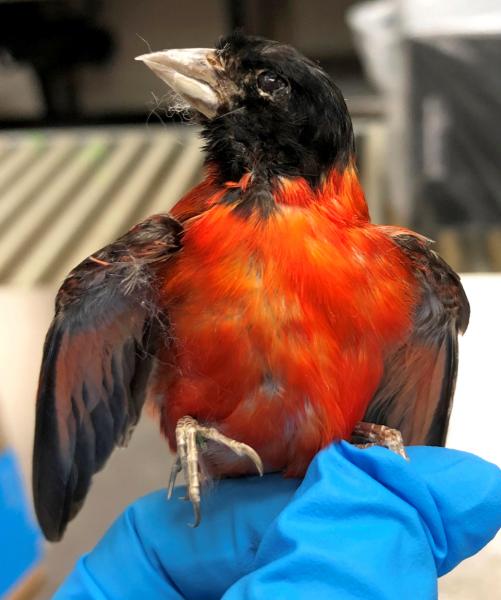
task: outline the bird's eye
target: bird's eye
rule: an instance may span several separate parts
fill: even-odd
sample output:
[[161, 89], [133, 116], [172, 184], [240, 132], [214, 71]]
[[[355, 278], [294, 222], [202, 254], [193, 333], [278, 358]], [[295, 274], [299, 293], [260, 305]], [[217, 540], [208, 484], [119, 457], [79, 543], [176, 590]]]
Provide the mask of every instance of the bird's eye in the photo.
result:
[[279, 90], [287, 87], [287, 81], [282, 77], [276, 73], [272, 71], [263, 71], [258, 75], [257, 80], [257, 85], [260, 91], [271, 95]]

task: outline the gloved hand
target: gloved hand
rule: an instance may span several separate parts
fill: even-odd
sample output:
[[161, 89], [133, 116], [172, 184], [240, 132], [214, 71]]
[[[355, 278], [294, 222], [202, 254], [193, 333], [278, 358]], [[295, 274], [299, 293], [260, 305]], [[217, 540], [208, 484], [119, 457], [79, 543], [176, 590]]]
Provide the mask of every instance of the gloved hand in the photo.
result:
[[437, 597], [437, 578], [455, 567], [458, 563], [481, 549], [501, 527], [501, 469], [472, 455], [458, 451], [428, 447], [408, 447], [409, 463], [384, 448], [359, 449], [343, 441], [320, 452], [311, 464], [304, 480], [283, 478], [279, 475], [223, 480], [204, 493], [202, 523], [196, 530], [186, 525], [192, 521], [191, 505], [175, 498], [168, 503], [162, 490], [136, 501], [119, 518], [93, 551], [80, 560], [54, 599], [204, 599], [301, 599], [384, 600], [398, 599], [429, 600]]

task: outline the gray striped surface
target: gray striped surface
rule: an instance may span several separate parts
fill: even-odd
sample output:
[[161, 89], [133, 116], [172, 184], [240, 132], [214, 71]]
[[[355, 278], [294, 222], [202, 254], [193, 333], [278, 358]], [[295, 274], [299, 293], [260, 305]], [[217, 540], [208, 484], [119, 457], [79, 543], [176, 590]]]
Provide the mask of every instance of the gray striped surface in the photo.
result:
[[0, 139], [0, 283], [25, 286], [58, 283], [74, 265], [94, 251], [117, 237], [132, 225], [147, 215], [168, 210], [182, 194], [200, 178], [203, 159], [197, 136], [189, 129], [173, 127], [167, 129], [140, 127], [115, 129], [62, 131], [45, 133], [1, 134]]

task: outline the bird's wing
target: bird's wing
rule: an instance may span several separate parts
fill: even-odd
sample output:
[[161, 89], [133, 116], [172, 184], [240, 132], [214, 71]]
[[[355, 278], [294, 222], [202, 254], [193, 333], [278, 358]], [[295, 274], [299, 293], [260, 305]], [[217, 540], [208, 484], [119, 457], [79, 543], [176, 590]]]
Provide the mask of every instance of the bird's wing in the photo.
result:
[[115, 446], [125, 443], [141, 412], [155, 344], [169, 337], [158, 335], [166, 321], [157, 306], [155, 288], [155, 271], [180, 248], [182, 228], [178, 222], [166, 215], [157, 215], [136, 226], [117, 241], [88, 258], [72, 271], [63, 284], [56, 299], [56, 312], [45, 341], [37, 399], [33, 470], [33, 488], [35, 508], [40, 525], [48, 540], [60, 540], [68, 522], [79, 511], [90, 485], [93, 474], [102, 468]]
[[384, 375], [380, 386], [366, 413], [365, 420], [386, 425], [400, 430], [406, 444], [444, 445], [446, 437], [456, 380], [458, 359], [458, 333], [464, 333], [467, 327], [470, 313], [469, 304], [458, 275], [431, 248], [431, 241], [410, 231], [396, 228], [384, 227], [386, 231], [402, 251], [405, 260], [409, 261], [421, 289], [421, 297], [413, 316], [412, 331], [406, 343], [392, 355], [386, 357]]

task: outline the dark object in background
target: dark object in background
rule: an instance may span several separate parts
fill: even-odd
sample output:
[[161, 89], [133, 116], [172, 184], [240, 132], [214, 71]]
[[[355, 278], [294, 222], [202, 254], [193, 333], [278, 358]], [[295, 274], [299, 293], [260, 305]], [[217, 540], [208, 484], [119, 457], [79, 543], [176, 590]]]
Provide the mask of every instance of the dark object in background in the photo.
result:
[[485, 231], [485, 227], [501, 224], [501, 123], [499, 116], [501, 109], [501, 80], [499, 76], [501, 60], [501, 35], [466, 36], [449, 35], [423, 38], [409, 42], [410, 60], [411, 137], [412, 141], [411, 164], [413, 187], [412, 191], [414, 211], [411, 224], [433, 236], [442, 225], [466, 227], [471, 231]]
[[79, 112], [77, 97], [76, 69], [82, 65], [101, 64], [111, 57], [113, 49], [112, 34], [96, 23], [96, 7], [94, 2], [85, 2], [79, 10], [67, 2], [52, 1], [48, 2], [27, 1], [19, 3], [0, 3], [0, 49], [6, 50], [17, 62], [31, 64], [36, 73], [45, 102], [46, 120], [55, 121], [78, 116]]

